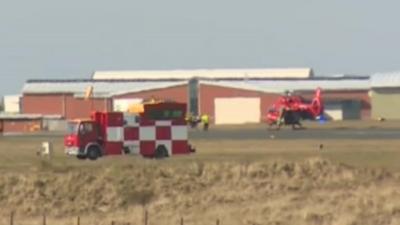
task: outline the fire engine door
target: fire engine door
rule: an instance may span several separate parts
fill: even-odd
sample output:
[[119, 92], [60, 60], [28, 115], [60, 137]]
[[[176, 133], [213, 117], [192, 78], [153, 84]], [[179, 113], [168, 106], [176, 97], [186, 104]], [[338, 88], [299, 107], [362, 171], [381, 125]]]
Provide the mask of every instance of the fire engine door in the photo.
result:
[[79, 147], [83, 149], [85, 148], [87, 144], [95, 142], [97, 142], [98, 137], [98, 133], [96, 129], [96, 126], [92, 123], [94, 122], [82, 122], [79, 126], [79, 133], [80, 145]]

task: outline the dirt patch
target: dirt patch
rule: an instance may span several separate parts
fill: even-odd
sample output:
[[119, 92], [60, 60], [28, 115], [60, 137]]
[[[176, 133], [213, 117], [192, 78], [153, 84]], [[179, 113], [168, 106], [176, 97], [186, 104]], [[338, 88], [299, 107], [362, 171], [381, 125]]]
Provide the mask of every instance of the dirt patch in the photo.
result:
[[45, 212], [60, 222], [77, 215], [83, 215], [99, 224], [106, 224], [107, 218], [114, 216], [126, 221], [139, 220], [144, 206], [151, 212], [151, 219], [159, 224], [176, 224], [181, 215], [185, 217], [187, 224], [200, 224], [220, 218], [223, 224], [372, 224], [398, 224], [400, 220], [400, 192], [397, 187], [400, 183], [399, 175], [380, 169], [371, 169], [355, 168], [319, 158], [311, 158], [300, 162], [288, 162], [284, 161], [239, 163], [235, 162], [205, 162], [195, 161], [177, 164], [148, 161], [141, 163], [108, 166], [100, 168], [70, 168], [61, 170], [50, 163], [40, 165], [25, 173], [5, 172], [0, 178], [0, 213], [7, 216], [11, 210], [15, 210], [22, 217], [36, 217]]

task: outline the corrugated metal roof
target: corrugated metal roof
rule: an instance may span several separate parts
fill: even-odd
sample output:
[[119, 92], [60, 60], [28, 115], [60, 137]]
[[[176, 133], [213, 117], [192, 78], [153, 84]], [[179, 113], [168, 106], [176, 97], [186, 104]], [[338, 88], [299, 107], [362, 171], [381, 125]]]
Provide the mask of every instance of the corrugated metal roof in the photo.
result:
[[92, 78], [97, 80], [106, 79], [178, 79], [205, 78], [210, 78], [214, 79], [223, 78], [289, 78], [309, 78], [313, 76], [313, 72], [311, 68], [288, 68], [284, 69], [210, 69], [188, 70], [169, 70], [161, 71], [163, 70], [156, 71], [158, 70], [129, 71], [97, 71], [93, 74]]
[[343, 80], [334, 79], [330, 80], [326, 79], [314, 79], [312, 80], [300, 80], [296, 81], [274, 80], [260, 80], [226, 81], [200, 81], [200, 83], [204, 84], [235, 88], [257, 91], [275, 93], [282, 93], [286, 91], [294, 91], [315, 90], [318, 86], [324, 90], [368, 90], [370, 86], [369, 79], [341, 79]]
[[93, 86], [93, 96], [96, 97], [111, 97], [111, 96], [143, 91], [155, 89], [159, 89], [186, 84], [186, 81], [119, 81], [115, 82], [115, 81], [109, 82], [111, 81], [77, 80], [69, 80], [71, 81], [63, 80], [65, 81], [50, 80], [42, 81], [37, 80], [33, 81], [30, 81], [25, 84], [22, 91], [25, 94], [40, 94], [63, 93], [69, 93], [73, 94], [77, 97], [83, 97], [88, 86]]
[[400, 87], [400, 71], [396, 71], [398, 72], [381, 73], [377, 73], [372, 75], [371, 78], [371, 87], [374, 88], [394, 87]]

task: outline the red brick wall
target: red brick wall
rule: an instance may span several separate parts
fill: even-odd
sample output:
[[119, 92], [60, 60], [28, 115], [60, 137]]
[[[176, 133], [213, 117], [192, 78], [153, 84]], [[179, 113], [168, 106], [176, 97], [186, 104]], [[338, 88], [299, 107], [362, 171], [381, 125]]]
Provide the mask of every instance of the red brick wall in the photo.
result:
[[65, 117], [67, 119], [84, 118], [88, 118], [92, 110], [105, 111], [109, 111], [111, 108], [111, 99], [97, 99], [85, 100], [82, 98], [76, 98], [69, 94], [68, 95], [62, 94], [52, 94], [50, 95], [24, 95], [22, 99], [22, 112], [28, 114], [58, 115]]
[[37, 131], [36, 128], [41, 129], [41, 119], [35, 119], [31, 120], [25, 119], [27, 120], [3, 120], [3, 132], [6, 133], [20, 133]]
[[116, 99], [127, 98], [140, 98], [145, 99], [153, 97], [163, 99], [168, 99], [183, 103], [187, 103], [188, 101], [188, 86], [186, 85], [182, 85], [178, 86], [172, 87], [167, 88], [152, 90], [133, 93], [125, 94], [117, 96], [112, 97]]
[[82, 98], [74, 98], [73, 96], [69, 96], [67, 97], [66, 98], [66, 118], [68, 119], [85, 118], [89, 118], [92, 111], [110, 111], [111, 107], [110, 105], [111, 101], [110, 99], [94, 99], [86, 100]]
[[60, 94], [56, 94], [36, 95], [24, 94], [24, 95], [21, 100], [22, 112], [22, 113], [29, 114], [34, 114], [55, 115], [63, 115], [63, 100], [64, 96]]
[[[82, 98], [76, 98], [71, 94], [25, 94], [22, 98], [21, 102], [22, 108], [22, 113], [31, 114], [56, 115], [61, 115], [67, 119], [84, 118], [88, 118], [93, 110], [101, 111], [108, 111], [112, 110], [112, 99], [97, 99], [85, 100]], [[180, 102], [187, 103], [188, 99], [188, 92], [187, 85], [178, 86], [169, 88], [154, 90], [122, 95], [115, 97], [116, 98], [149, 98], [154, 97], [173, 100]]]
[[199, 97], [200, 107], [199, 109], [201, 114], [205, 113], [211, 116], [212, 123], [215, 116], [215, 107], [214, 102], [215, 98], [244, 97], [260, 97], [260, 102], [261, 120], [263, 121], [267, 113], [268, 109], [276, 100], [280, 96], [279, 94], [258, 92], [256, 91], [241, 90], [241, 89], [223, 87], [211, 85], [199, 84]]

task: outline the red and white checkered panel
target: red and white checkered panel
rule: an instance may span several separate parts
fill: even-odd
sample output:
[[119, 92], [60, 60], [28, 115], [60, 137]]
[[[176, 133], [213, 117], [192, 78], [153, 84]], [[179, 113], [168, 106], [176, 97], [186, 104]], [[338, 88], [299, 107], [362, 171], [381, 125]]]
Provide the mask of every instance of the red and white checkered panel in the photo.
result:
[[106, 122], [106, 126], [109, 127], [122, 127], [124, 124], [124, 117], [122, 113], [118, 112], [109, 112], [105, 114], [106, 118], [105, 117]]
[[178, 154], [183, 154], [189, 152], [187, 141], [188, 140], [187, 127], [185, 123], [181, 124], [182, 123], [177, 124], [170, 121], [141, 121], [140, 123], [132, 124], [134, 123], [127, 124], [124, 129], [124, 146], [128, 147], [131, 149], [135, 149], [139, 148], [140, 149], [132, 152], [139, 152], [145, 156], [153, 156], [155, 150], [159, 145], [163, 145], [167, 148], [169, 155]]
[[107, 127], [106, 131], [107, 133], [107, 142], [123, 142], [124, 140], [124, 131], [123, 127]]
[[121, 154], [122, 152], [124, 137], [124, 131], [123, 127], [124, 121], [123, 114], [121, 113], [115, 112], [113, 113], [108, 113], [104, 114], [104, 121], [106, 125], [107, 126], [105, 131], [106, 133], [106, 140], [104, 147], [104, 151], [106, 155], [110, 155]]

